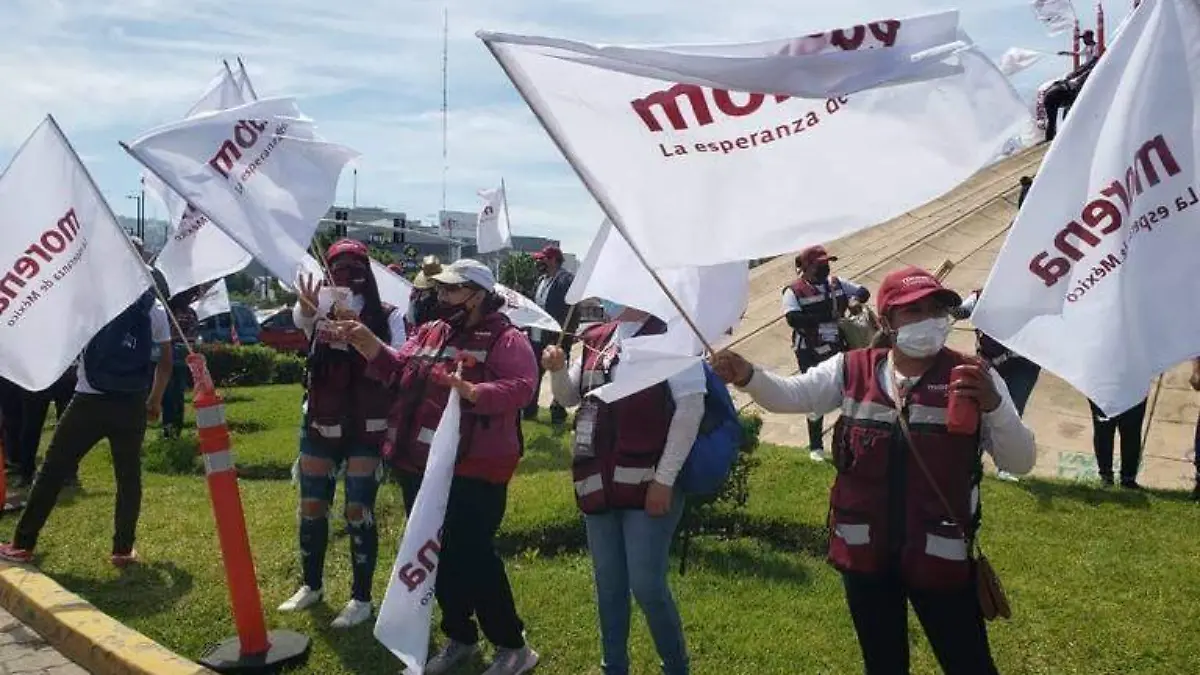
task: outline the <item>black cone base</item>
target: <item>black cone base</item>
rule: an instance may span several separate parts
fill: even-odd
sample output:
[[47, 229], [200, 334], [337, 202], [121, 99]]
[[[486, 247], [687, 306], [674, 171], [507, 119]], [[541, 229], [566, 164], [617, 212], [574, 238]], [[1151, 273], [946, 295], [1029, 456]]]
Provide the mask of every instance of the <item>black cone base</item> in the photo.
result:
[[240, 653], [240, 640], [236, 637], [227, 639], [208, 652], [198, 663], [218, 673], [247, 674], [276, 673], [286, 667], [297, 665], [307, 659], [311, 644], [309, 637], [296, 632], [285, 630], [276, 630], [268, 632], [268, 639], [271, 646], [267, 653], [244, 657]]

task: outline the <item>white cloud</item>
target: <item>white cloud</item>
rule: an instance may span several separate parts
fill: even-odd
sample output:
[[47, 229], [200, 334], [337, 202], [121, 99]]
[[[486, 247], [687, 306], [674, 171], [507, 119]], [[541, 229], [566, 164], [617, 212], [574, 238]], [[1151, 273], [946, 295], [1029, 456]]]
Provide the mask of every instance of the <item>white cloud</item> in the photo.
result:
[[[45, 113], [56, 114], [117, 209], [128, 213], [132, 207], [123, 196], [136, 186], [139, 169], [115, 144], [183, 114], [226, 57], [244, 56], [260, 95], [295, 95], [328, 137], [360, 150], [358, 202], [400, 209], [417, 218], [439, 209], [441, 198], [441, 72], [442, 2], [291, 0], [106, 0], [9, 0], [0, 7], [0, 25], [8, 26], [0, 56], [0, 81], [6, 84], [0, 104], [0, 159], [5, 159]], [[562, 238], [567, 249], [583, 253], [601, 214], [473, 33], [478, 29], [560, 36], [609, 43], [733, 42], [797, 34], [875, 18], [909, 15], [953, 6], [941, 0], [759, 0], [749, 3], [720, 0], [511, 0], [502, 3], [450, 0], [450, 89], [448, 207], [474, 211], [477, 189], [494, 185], [503, 175], [509, 187], [515, 231]], [[997, 55], [1012, 45], [1057, 50], [1067, 47], [1045, 37], [1024, 0], [970, 0], [963, 21], [975, 39]], [[1064, 65], [1049, 58], [1044, 66], [1017, 79], [1026, 92]], [[1125, 9], [1110, 1], [1110, 25], [1114, 27]], [[348, 202], [351, 190], [348, 173], [339, 195]]]

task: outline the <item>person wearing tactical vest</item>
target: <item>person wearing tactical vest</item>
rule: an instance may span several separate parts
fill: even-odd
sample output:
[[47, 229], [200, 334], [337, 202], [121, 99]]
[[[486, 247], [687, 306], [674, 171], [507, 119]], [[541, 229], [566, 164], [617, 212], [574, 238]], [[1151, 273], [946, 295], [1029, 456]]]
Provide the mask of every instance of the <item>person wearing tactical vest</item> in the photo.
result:
[[[837, 322], [848, 312], [857, 313], [871, 295], [864, 287], [830, 275], [830, 264], [838, 258], [829, 256], [824, 246], [812, 246], [800, 252], [795, 259], [797, 279], [782, 290], [782, 310], [788, 323], [793, 328], [792, 344], [800, 374], [846, 350], [848, 346]], [[824, 461], [823, 418], [818, 415], [810, 415], [808, 421], [810, 457], [813, 461]]]
[[398, 475], [407, 511], [411, 514], [422, 479], [433, 437], [453, 387], [462, 398], [461, 438], [444, 521], [435, 592], [442, 615], [441, 629], [450, 640], [425, 666], [428, 675], [445, 674], [478, 652], [479, 630], [497, 649], [487, 675], [517, 675], [531, 671], [540, 657], [526, 643], [504, 564], [495, 549], [495, 538], [506, 509], [508, 489], [523, 450], [519, 416], [533, 395], [537, 368], [530, 340], [501, 311], [505, 299], [495, 293], [496, 281], [490, 269], [476, 260], [460, 259], [432, 277], [438, 297], [438, 319], [423, 325], [401, 349], [388, 348], [369, 330], [355, 322], [340, 322], [339, 333], [370, 361], [369, 374], [394, 387], [399, 394], [391, 410], [383, 454]]
[[[886, 275], [877, 295], [878, 315], [889, 347], [849, 351], [803, 374], [785, 378], [754, 366], [732, 351], [713, 356], [716, 374], [743, 390], [768, 411], [780, 413], [842, 412], [834, 431], [833, 461], [837, 474], [830, 496], [828, 561], [842, 573], [846, 597], [868, 675], [908, 672], [907, 604], [912, 605], [943, 671], [949, 675], [995, 674], [977, 587], [976, 558], [972, 551], [981, 524], [980, 491], [983, 452], [989, 452], [999, 468], [1021, 475], [1033, 469], [1036, 455], [1033, 434], [1020, 419], [1002, 378], [976, 357], [962, 355], [945, 347], [951, 311], [962, 299], [925, 270], [909, 266]], [[974, 433], [949, 426], [951, 404], [953, 398], [977, 418]]]
[[394, 396], [388, 387], [366, 375], [367, 362], [344, 342], [335, 340], [332, 319], [358, 317], [366, 328], [384, 342], [401, 345], [405, 339], [403, 313], [381, 301], [365, 243], [343, 238], [330, 246], [325, 256], [334, 288], [324, 289], [310, 277], [300, 279], [299, 300], [293, 310], [294, 323], [311, 338], [307, 367], [307, 394], [299, 452], [300, 512], [299, 541], [303, 578], [302, 588], [278, 607], [280, 611], [299, 611], [317, 604], [324, 598], [323, 571], [329, 536], [328, 510], [335, 497], [337, 477], [344, 469], [345, 481], [344, 514], [349, 537], [352, 578], [351, 598], [332, 623], [333, 628], [348, 628], [372, 618], [371, 589], [378, 553], [378, 532], [373, 511], [382, 475], [380, 450], [387, 428], [387, 416]]
[[664, 333], [666, 326], [654, 316], [627, 307], [609, 322], [592, 326], [583, 333], [583, 357], [566, 370], [564, 349], [551, 345], [543, 352], [543, 367], [550, 372], [554, 399], [564, 406], [577, 406], [572, 471], [577, 506], [583, 511], [596, 588], [604, 672], [611, 675], [629, 674], [630, 593], [643, 611], [666, 675], [687, 675], [689, 660], [680, 617], [667, 580], [669, 547], [683, 512], [684, 495], [673, 487], [697, 437], [705, 409], [706, 377], [702, 366], [697, 364], [668, 380], [608, 404], [590, 393], [613, 380], [623, 339]]
[[[109, 441], [116, 484], [114, 531], [110, 562], [121, 568], [138, 560], [134, 545], [142, 495], [140, 456], [148, 419], [157, 419], [161, 412], [163, 394], [171, 373], [170, 329], [166, 308], [148, 291], [100, 330], [86, 345], [77, 370], [76, 392], [55, 429], [43, 463], [38, 471], [11, 543], [0, 545], [0, 559], [23, 563], [31, 561], [38, 537], [67, 481], [74, 476], [83, 457], [103, 438]], [[160, 346], [163, 355], [150, 378], [151, 346]]]

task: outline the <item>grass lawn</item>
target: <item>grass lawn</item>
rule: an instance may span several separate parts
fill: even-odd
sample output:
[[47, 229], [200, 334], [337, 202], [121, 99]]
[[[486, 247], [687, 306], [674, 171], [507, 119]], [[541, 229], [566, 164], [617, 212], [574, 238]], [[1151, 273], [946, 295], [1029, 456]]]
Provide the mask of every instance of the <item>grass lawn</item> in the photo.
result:
[[[991, 625], [992, 643], [1001, 672], [1008, 674], [1198, 673], [1194, 632], [1200, 624], [1200, 509], [1178, 493], [1132, 494], [1086, 486], [1029, 480], [1015, 485], [989, 479], [984, 484], [984, 544], [1012, 599], [1015, 620]], [[685, 624], [696, 674], [852, 674], [862, 670], [838, 575], [823, 562], [825, 508], [833, 470], [794, 450], [764, 446], [754, 475], [749, 506], [736, 520], [741, 536], [695, 539], [686, 576], [672, 578]], [[232, 634], [227, 594], [203, 477], [147, 474], [138, 548], [145, 563], [122, 573], [108, 566], [113, 489], [106, 447], [90, 454], [81, 472], [84, 491], [62, 499], [39, 544], [38, 564], [55, 579], [108, 613], [184, 655], [198, 658], [209, 644]], [[297, 588], [296, 490], [286, 477], [296, 451], [300, 390], [292, 385], [231, 390], [228, 418], [234, 430], [238, 464], [252, 477], [241, 484], [268, 625], [304, 631], [315, 643], [304, 673], [396, 673], [399, 663], [373, 640], [371, 623], [345, 633], [327, 627], [349, 595], [349, 554], [345, 535], [335, 534], [327, 563], [327, 605], [312, 614], [284, 615], [273, 609]], [[598, 672], [599, 650], [590, 568], [568, 474], [566, 441], [541, 424], [526, 426], [527, 455], [512, 486], [501, 542], [531, 643], [544, 657], [538, 673], [569, 675]], [[375, 601], [381, 601], [402, 528], [403, 510], [397, 487], [384, 486], [377, 506], [382, 540]], [[633, 673], [655, 673], [657, 661], [642, 620], [636, 617], [632, 642]], [[937, 673], [936, 665], [913, 619], [914, 673]], [[0, 538], [7, 540], [14, 524], [0, 522]], [[460, 672], [480, 673], [482, 662]]]

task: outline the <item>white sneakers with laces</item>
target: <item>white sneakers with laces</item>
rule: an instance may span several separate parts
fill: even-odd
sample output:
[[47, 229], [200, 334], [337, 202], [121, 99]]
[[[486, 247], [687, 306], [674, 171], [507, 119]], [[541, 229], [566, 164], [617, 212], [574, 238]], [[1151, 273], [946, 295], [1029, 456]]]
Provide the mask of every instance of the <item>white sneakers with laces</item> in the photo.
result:
[[464, 644], [450, 639], [442, 649], [427, 662], [424, 672], [428, 675], [443, 675], [479, 652], [478, 644]]
[[490, 667], [482, 675], [523, 675], [532, 671], [538, 663], [540, 656], [527, 645], [519, 649], [497, 648], [495, 657]]
[[292, 596], [278, 607], [278, 611], [283, 612], [293, 612], [307, 609], [320, 602], [323, 598], [323, 590], [313, 590], [305, 584]]
[[351, 599], [331, 624], [331, 627], [338, 629], [343, 629], [352, 627], [365, 622], [372, 618], [373, 614], [373, 608], [370, 602]]

